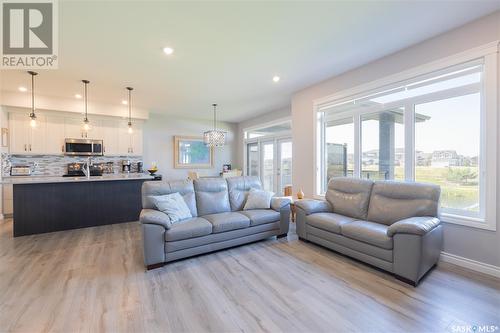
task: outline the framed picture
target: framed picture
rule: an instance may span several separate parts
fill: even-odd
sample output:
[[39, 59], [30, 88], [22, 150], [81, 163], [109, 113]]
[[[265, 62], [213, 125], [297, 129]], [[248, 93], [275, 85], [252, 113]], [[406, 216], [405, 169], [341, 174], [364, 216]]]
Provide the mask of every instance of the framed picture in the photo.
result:
[[202, 137], [182, 136], [174, 136], [174, 168], [188, 168], [192, 169], [207, 168], [213, 168], [213, 149], [205, 145]]

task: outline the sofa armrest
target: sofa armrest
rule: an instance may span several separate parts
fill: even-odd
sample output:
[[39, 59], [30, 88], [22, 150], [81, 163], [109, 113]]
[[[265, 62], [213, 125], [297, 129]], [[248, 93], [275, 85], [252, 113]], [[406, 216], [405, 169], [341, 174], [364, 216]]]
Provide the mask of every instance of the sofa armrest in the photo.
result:
[[152, 209], [143, 209], [140, 214], [140, 222], [144, 224], [154, 224], [162, 226], [166, 229], [169, 229], [171, 226], [171, 221], [168, 215], [160, 211]]
[[422, 217], [413, 217], [404, 219], [394, 223], [388, 228], [387, 233], [388, 236], [391, 237], [398, 233], [407, 234], [420, 235], [424, 235], [432, 230], [440, 224], [440, 220], [435, 217], [424, 216]]
[[271, 204], [270, 204], [272, 209], [278, 212], [280, 212], [281, 209], [285, 208], [290, 205], [291, 201], [289, 198], [283, 197], [272, 197], [271, 200]]
[[324, 200], [303, 199], [294, 202], [295, 206], [301, 209], [305, 212], [305, 215], [309, 215], [314, 213], [327, 212], [332, 212], [332, 208], [328, 202]]

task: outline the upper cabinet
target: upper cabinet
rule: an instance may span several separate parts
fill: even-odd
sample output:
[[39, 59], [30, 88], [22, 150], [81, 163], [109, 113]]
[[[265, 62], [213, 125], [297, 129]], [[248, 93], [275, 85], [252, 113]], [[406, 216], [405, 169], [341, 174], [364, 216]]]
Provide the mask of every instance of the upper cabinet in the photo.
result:
[[46, 145], [44, 151], [48, 154], [55, 155], [64, 153], [65, 130], [65, 118], [57, 116], [46, 116], [46, 136], [45, 143]]
[[129, 134], [128, 129], [127, 122], [121, 122], [119, 128], [119, 154], [126, 156], [138, 156], [142, 155], [143, 151], [143, 138], [142, 123], [138, 122], [133, 122], [133, 132]]
[[119, 126], [120, 122], [115, 121], [111, 120], [103, 120], [101, 123], [101, 128], [103, 144], [103, 151], [104, 155], [119, 155]]
[[93, 118], [90, 119], [90, 131], [83, 131], [82, 118], [67, 117], [49, 114], [45, 115], [41, 114], [37, 114], [37, 125], [34, 129], [30, 127], [30, 119], [26, 114], [16, 113], [9, 113], [10, 143], [10, 153], [20, 155], [40, 154], [55, 155], [60, 155], [64, 153], [64, 142], [66, 138], [75, 139], [88, 139], [103, 140], [103, 152], [105, 156], [137, 156], [142, 155], [143, 149], [142, 150], [143, 140], [142, 121], [133, 121], [133, 128], [134, 130], [132, 134], [128, 133], [127, 123], [120, 119], [106, 118], [102, 117], [97, 119]]
[[30, 118], [25, 114], [9, 114], [10, 134], [10, 152], [14, 154], [39, 154], [44, 152], [46, 135], [46, 120], [44, 116], [37, 116], [37, 127], [30, 127]]

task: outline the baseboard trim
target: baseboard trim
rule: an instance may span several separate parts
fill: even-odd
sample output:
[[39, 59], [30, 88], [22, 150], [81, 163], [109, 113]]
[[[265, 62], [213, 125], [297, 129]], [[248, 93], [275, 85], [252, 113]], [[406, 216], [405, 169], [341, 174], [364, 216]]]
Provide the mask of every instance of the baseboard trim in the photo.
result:
[[445, 252], [441, 252], [440, 261], [450, 263], [462, 267], [489, 275], [500, 278], [500, 267], [477, 261], [456, 255], [449, 253]]

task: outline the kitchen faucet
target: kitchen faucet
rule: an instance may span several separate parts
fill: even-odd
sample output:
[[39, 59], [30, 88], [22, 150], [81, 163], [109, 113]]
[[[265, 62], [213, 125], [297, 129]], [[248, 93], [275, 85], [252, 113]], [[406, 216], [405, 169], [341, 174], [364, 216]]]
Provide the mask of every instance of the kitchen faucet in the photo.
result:
[[89, 156], [87, 159], [87, 161], [84, 165], [83, 170], [84, 173], [88, 180], [89, 179], [90, 179], [91, 174], [90, 167], [91, 166], [93, 165], [91, 156], [90, 158]]

